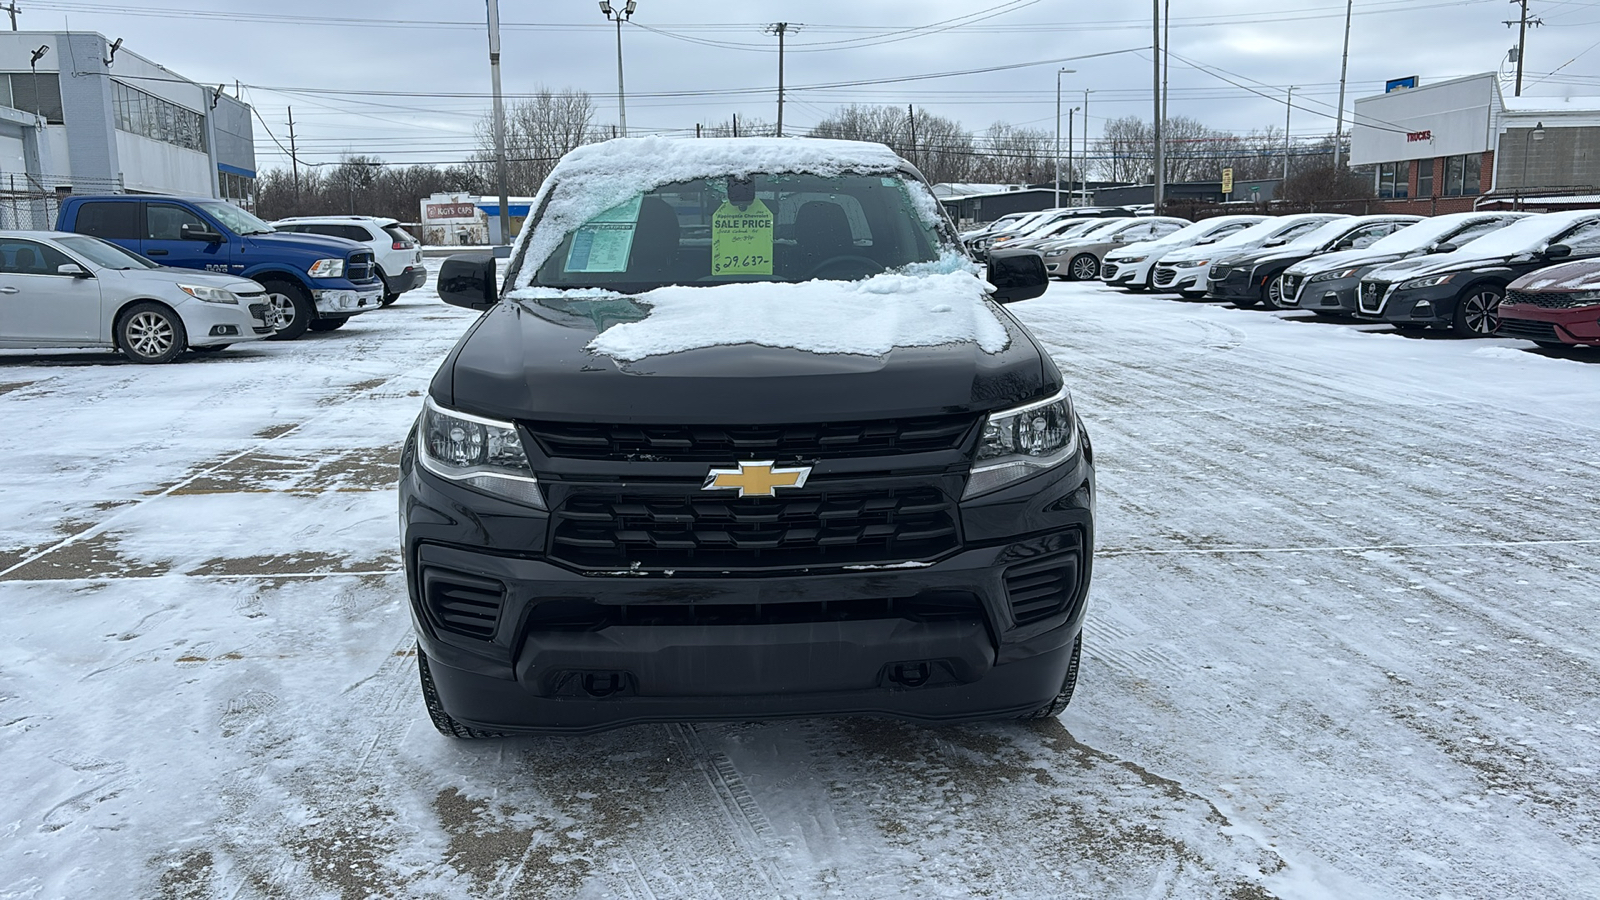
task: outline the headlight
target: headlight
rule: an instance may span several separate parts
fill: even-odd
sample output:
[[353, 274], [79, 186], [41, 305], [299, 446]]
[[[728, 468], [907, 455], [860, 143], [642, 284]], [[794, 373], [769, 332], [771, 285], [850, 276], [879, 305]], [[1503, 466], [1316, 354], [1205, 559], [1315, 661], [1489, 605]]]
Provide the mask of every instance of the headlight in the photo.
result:
[[1170, 261], [1170, 265], [1179, 268], [1187, 268], [1207, 265], [1210, 261], [1208, 258], [1201, 260], [1180, 260]]
[[1312, 276], [1309, 280], [1312, 282], [1320, 282], [1343, 279], [1352, 277], [1358, 273], [1361, 267], [1353, 267], [1342, 270], [1336, 270], [1323, 272]]
[[1061, 249], [1054, 249], [1046, 252], [1043, 255], [1047, 257], [1057, 257], [1065, 254], [1068, 251]]
[[1443, 284], [1456, 277], [1456, 273], [1452, 272], [1447, 275], [1430, 275], [1425, 278], [1414, 278], [1409, 281], [1401, 283], [1399, 290], [1408, 291], [1417, 288], [1433, 287]]
[[338, 278], [344, 274], [345, 263], [344, 259], [334, 259], [330, 258], [317, 260], [307, 271], [311, 278]]
[[440, 407], [429, 397], [419, 424], [419, 458], [424, 468], [436, 475], [492, 495], [542, 509], [545, 505], [514, 424], [468, 415]]
[[1113, 260], [1116, 262], [1126, 264], [1138, 263], [1147, 259], [1147, 256], [1133, 256], [1129, 257], [1123, 257]]
[[984, 426], [977, 457], [963, 497], [972, 497], [1054, 466], [1074, 457], [1079, 449], [1080, 437], [1070, 393], [1064, 388], [1051, 398], [1011, 410], [990, 414]]
[[178, 284], [178, 288], [194, 298], [205, 302], [237, 305], [239, 301], [236, 295], [225, 289], [207, 286]]
[[1568, 294], [1565, 299], [1571, 303], [1600, 303], [1600, 290], [1589, 290], [1587, 291], [1581, 291]]

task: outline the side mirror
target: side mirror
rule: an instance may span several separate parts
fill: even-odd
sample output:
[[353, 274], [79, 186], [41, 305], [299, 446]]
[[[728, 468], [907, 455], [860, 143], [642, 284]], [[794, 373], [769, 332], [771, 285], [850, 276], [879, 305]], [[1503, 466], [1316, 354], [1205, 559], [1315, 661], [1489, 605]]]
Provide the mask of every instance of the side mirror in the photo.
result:
[[1450, 253], [1459, 249], [1455, 244], [1448, 242], [1441, 242], [1429, 246], [1428, 253]]
[[57, 266], [57, 275], [70, 276], [76, 278], [87, 278], [92, 277], [90, 273], [76, 263], [67, 263]]
[[1039, 252], [1030, 250], [992, 251], [988, 261], [988, 281], [997, 288], [992, 297], [1001, 304], [1036, 298], [1044, 294], [1049, 285], [1049, 276], [1042, 256]]
[[496, 287], [496, 262], [492, 252], [480, 252], [452, 256], [446, 259], [441, 268], [437, 281], [437, 290], [442, 300], [448, 304], [479, 311], [487, 310], [495, 305], [498, 299]]
[[190, 240], [203, 241], [211, 243], [221, 243], [224, 239], [220, 233], [211, 230], [202, 225], [197, 225], [186, 223], [180, 226], [180, 235], [182, 240]]
[[1552, 244], [1543, 250], [1542, 255], [1548, 259], [1561, 259], [1569, 257], [1572, 252], [1570, 246], [1563, 244]]
[[1121, 233], [1111, 236], [1110, 242], [1114, 244], [1123, 244], [1127, 242], [1127, 237]]

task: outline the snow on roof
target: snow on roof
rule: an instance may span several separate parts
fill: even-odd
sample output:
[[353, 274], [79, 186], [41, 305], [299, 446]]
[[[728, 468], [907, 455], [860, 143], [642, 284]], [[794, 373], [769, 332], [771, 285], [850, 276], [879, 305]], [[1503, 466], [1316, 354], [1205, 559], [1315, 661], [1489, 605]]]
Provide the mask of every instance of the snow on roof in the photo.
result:
[[941, 199], [954, 199], [967, 196], [1006, 192], [1013, 189], [1010, 185], [1002, 184], [963, 183], [937, 183], [932, 186], [935, 195]]
[[620, 138], [576, 148], [561, 159], [543, 184], [534, 206], [551, 197], [537, 228], [522, 231], [513, 258], [527, 242], [527, 252], [517, 286], [527, 287], [534, 273], [567, 234], [591, 218], [660, 185], [702, 178], [781, 172], [834, 176], [849, 172], [892, 172], [909, 164], [883, 144], [807, 138], [742, 138], [674, 139], [652, 136], [640, 138]]
[[1573, 113], [1600, 112], [1600, 97], [1559, 97], [1525, 96], [1520, 97], [1510, 96], [1502, 98], [1505, 111], [1512, 114], [1555, 113], [1569, 112]]

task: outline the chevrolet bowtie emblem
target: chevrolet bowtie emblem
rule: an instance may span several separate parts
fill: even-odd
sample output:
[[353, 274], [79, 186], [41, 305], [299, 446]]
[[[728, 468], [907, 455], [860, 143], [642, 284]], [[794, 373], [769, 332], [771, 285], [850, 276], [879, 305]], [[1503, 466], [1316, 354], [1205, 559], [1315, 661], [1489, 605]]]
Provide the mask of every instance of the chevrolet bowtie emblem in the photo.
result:
[[794, 487], [803, 487], [811, 471], [811, 467], [774, 468], [775, 461], [741, 461], [736, 469], [713, 469], [708, 472], [702, 490], [739, 490], [739, 497], [772, 497], [777, 488]]

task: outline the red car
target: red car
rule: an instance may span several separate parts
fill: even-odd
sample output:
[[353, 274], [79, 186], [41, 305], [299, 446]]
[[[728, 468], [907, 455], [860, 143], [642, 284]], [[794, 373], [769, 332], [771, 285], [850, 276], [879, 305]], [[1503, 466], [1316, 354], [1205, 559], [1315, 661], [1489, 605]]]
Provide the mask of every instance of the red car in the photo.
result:
[[1500, 321], [1496, 336], [1531, 340], [1543, 347], [1559, 347], [1571, 345], [1600, 346], [1600, 260], [1587, 260], [1556, 265], [1530, 273], [1510, 283], [1499, 309]]

